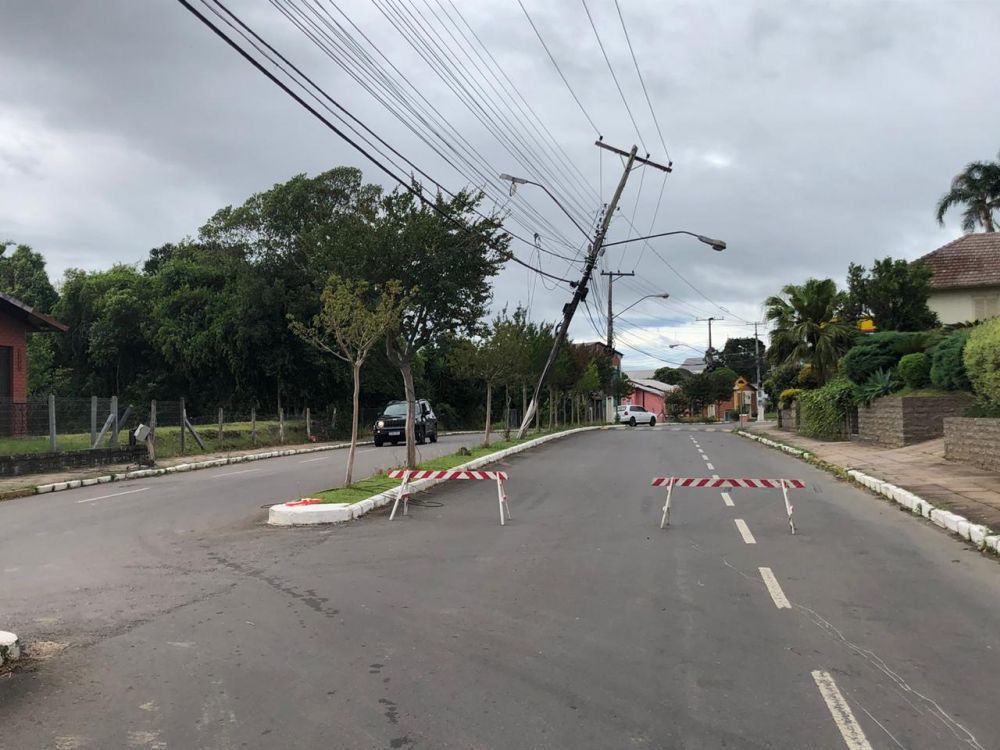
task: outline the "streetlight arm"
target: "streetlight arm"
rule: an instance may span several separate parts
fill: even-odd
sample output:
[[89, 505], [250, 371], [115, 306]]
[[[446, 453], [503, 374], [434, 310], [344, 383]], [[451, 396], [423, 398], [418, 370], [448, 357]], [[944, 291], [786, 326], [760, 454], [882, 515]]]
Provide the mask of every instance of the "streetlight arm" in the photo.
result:
[[660, 294], [650, 294], [640, 298], [630, 305], [612, 316], [612, 321], [630, 309], [646, 299], [653, 298], [660, 298], [665, 299], [669, 297], [669, 293], [664, 293]]
[[684, 230], [677, 230], [641, 237], [632, 238], [604, 244], [604, 248], [618, 245], [667, 236], [678, 235], [682, 234], [694, 237], [700, 241], [711, 246], [714, 250], [719, 251], [725, 250], [727, 246], [725, 241], [712, 238], [692, 232]]
[[589, 232], [582, 227], [577, 221], [556, 197], [545, 185], [538, 182], [505, 174], [500, 174], [500, 179], [511, 182], [512, 185], [523, 184], [530, 184], [541, 188], [563, 212], [584, 236], [587, 240], [591, 240], [591, 236]]

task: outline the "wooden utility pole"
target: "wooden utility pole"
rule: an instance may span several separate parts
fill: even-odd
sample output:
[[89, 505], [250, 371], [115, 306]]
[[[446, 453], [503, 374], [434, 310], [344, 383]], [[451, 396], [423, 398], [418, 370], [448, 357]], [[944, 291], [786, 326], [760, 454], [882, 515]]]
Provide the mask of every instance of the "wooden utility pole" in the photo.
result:
[[534, 393], [517, 435], [518, 439], [523, 438], [533, 419], [540, 400], [542, 388], [567, 336], [569, 326], [579, 304], [585, 300], [588, 290], [588, 285], [598, 258], [602, 250], [607, 231], [632, 169], [636, 162], [669, 172], [671, 168], [637, 156], [638, 147], [634, 146], [627, 152], [597, 141], [594, 145], [624, 157], [626, 161], [621, 179], [605, 211], [603, 219], [590, 246], [581, 280], [576, 285], [572, 299], [563, 307], [563, 319], [555, 332], [555, 340], [547, 360], [535, 388]]
[[614, 333], [613, 322], [614, 318], [612, 302], [613, 292], [613, 282], [615, 277], [622, 277], [635, 276], [635, 272], [623, 272], [619, 271], [615, 272], [607, 271], [603, 271], [600, 275], [608, 277], [608, 288], [607, 299], [608, 309], [607, 316], [608, 320], [607, 325], [607, 348], [613, 352], [614, 346]]

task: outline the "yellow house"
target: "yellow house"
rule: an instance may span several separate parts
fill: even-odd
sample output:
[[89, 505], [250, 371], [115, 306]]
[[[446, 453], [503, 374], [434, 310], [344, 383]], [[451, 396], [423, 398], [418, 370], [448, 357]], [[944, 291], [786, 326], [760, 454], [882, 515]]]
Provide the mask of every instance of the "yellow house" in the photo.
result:
[[740, 414], [756, 414], [757, 410], [757, 388], [740, 375], [734, 383], [732, 408]]

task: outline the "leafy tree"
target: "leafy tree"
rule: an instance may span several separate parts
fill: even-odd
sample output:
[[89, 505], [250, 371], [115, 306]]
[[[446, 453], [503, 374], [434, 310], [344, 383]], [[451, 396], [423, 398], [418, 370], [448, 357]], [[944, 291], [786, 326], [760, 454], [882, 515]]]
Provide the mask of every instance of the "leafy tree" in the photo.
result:
[[44, 313], [50, 313], [58, 300], [58, 294], [49, 279], [44, 258], [41, 254], [34, 251], [26, 244], [17, 245], [13, 252], [9, 254], [5, 251], [14, 243], [10, 242], [0, 242], [0, 291], [8, 294]]
[[692, 373], [688, 370], [681, 368], [663, 367], [656, 370], [653, 375], [653, 379], [671, 385], [680, 385], [692, 377]]
[[401, 371], [407, 403], [407, 465], [416, 466], [414, 414], [415, 392], [412, 369], [414, 359], [420, 350], [442, 336], [475, 331], [491, 297], [490, 281], [508, 258], [509, 236], [503, 233], [500, 216], [481, 216], [477, 210], [483, 199], [482, 194], [462, 192], [449, 199], [440, 194], [436, 196], [434, 208], [420, 202], [412, 193], [398, 191], [382, 199], [372, 243], [353, 259], [361, 271], [360, 276], [378, 284], [398, 277], [411, 302], [385, 340], [388, 359]]
[[309, 326], [292, 319], [290, 325], [293, 332], [309, 344], [346, 362], [351, 366], [353, 379], [351, 441], [347, 463], [345, 485], [351, 485], [357, 443], [360, 408], [360, 372], [373, 347], [397, 321], [408, 301], [403, 295], [399, 281], [389, 281], [378, 289], [363, 281], [346, 280], [332, 273], [322, 294], [322, 309]]
[[691, 413], [695, 414], [702, 411], [708, 405], [716, 402], [719, 389], [718, 381], [714, 380], [711, 373], [702, 372], [694, 375], [680, 386], [681, 391], [686, 399]]
[[578, 417], [582, 419], [583, 415], [581, 412], [583, 405], [589, 403], [592, 399], [593, 395], [601, 389], [601, 379], [596, 359], [591, 359], [587, 364], [575, 385], [573, 390], [578, 403]]
[[795, 388], [799, 385], [798, 379], [801, 368], [797, 363], [792, 362], [775, 366], [770, 372], [769, 378], [763, 382], [763, 387], [771, 403], [776, 403], [784, 391]]
[[983, 402], [991, 406], [1000, 406], [1000, 332], [1000, 318], [994, 318], [973, 328], [969, 334], [963, 355], [966, 372], [975, 392]]
[[837, 313], [845, 300], [831, 279], [809, 279], [802, 285], [787, 284], [780, 295], [771, 296], [765, 301], [767, 319], [775, 324], [766, 356], [772, 364], [795, 363], [811, 365], [812, 371], [819, 383], [825, 383], [836, 371], [838, 360], [851, 344], [854, 336], [853, 329], [838, 319]]
[[851, 263], [849, 269], [847, 302], [844, 309], [844, 318], [850, 320], [857, 320], [869, 315], [881, 331], [917, 331], [935, 327], [938, 323], [937, 315], [928, 307], [933, 272], [925, 265], [887, 257], [874, 262], [870, 271], [860, 265]]
[[1000, 161], [994, 162], [975, 161], [968, 164], [963, 171], [953, 178], [950, 189], [939, 199], [936, 210], [936, 218], [943, 227], [945, 214], [954, 206], [963, 206], [961, 229], [966, 232], [974, 232], [977, 225], [982, 227], [985, 232], [995, 232], [993, 213], [1000, 205]]
[[721, 362], [724, 367], [734, 371], [740, 376], [744, 377], [749, 382], [756, 382], [758, 352], [761, 356], [761, 379], [767, 379], [767, 367], [763, 357], [764, 346], [755, 337], [742, 337], [740, 338], [728, 338], [721, 353]]

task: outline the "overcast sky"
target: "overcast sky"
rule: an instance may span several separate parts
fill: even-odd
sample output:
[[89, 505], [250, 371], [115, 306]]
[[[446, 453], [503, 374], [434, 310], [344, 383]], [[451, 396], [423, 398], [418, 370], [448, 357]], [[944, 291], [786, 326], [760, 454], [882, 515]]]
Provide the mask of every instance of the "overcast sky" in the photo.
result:
[[[761, 301], [785, 284], [816, 276], [843, 279], [848, 263], [887, 256], [915, 258], [960, 234], [956, 214], [943, 229], [934, 220], [934, 203], [966, 162], [997, 156], [1000, 106], [995, 79], [1000, 6], [995, 0], [792, 1], [618, 0], [673, 164], [654, 223], [663, 174], [649, 169], [632, 173], [608, 241], [627, 238], [631, 221], [640, 233], [685, 229], [724, 239], [730, 247], [721, 254], [683, 235], [608, 249], [601, 267], [637, 273], [614, 286], [616, 312], [649, 293], [670, 292], [670, 300], [644, 300], [615, 321], [626, 370], [643, 370], [681, 359], [707, 343], [707, 327], [694, 317], [718, 316], [714, 345], [752, 330], [743, 322], [761, 319]], [[238, 56], [174, 0], [0, 0], [0, 237], [31, 245], [45, 256], [54, 281], [69, 267], [97, 269], [143, 261], [150, 248], [191, 235], [216, 210], [301, 172], [314, 173], [342, 164], [360, 166], [368, 179], [392, 186], [387, 178]], [[419, 91], [453, 135], [433, 144], [452, 161], [463, 141], [492, 170], [488, 184], [466, 167], [456, 171], [265, 0], [231, 0], [228, 6], [395, 148], [451, 191], [472, 183], [499, 197], [507, 193], [494, 172], [507, 172], [543, 181], [561, 200], [593, 218], [621, 175], [620, 160], [597, 149], [591, 119], [606, 142], [627, 149], [639, 141], [584, 12], [577, 0], [522, 0], [588, 114], [582, 114], [515, 0], [295, 0], [299, 6], [317, 5], [346, 25], [338, 6]], [[613, 0], [587, 1], [651, 159], [668, 161], [638, 80]], [[510, 229], [529, 239], [537, 231], [543, 249], [573, 256], [584, 237], [541, 190], [525, 185], [509, 203]], [[529, 304], [534, 318], [554, 320], [571, 293], [564, 283], [542, 284], [534, 273], [511, 263], [496, 282], [495, 306]], [[417, 7], [425, 35], [442, 35], [430, 48], [449, 68], [443, 75], [430, 67], [393, 23]], [[456, 7], [496, 61], [458, 64], [463, 48], [444, 34], [449, 18], [463, 24]], [[589, 297], [593, 324], [582, 307], [570, 332], [578, 340], [604, 338], [607, 279]], [[568, 263], [515, 240], [515, 254], [557, 276], [577, 277]], [[510, 101], [493, 75], [510, 77], [525, 101]], [[458, 94], [447, 85], [448, 75], [479, 82]]]

